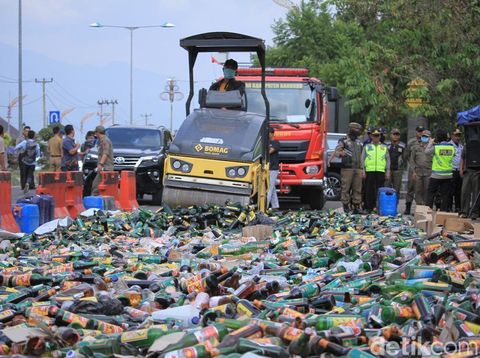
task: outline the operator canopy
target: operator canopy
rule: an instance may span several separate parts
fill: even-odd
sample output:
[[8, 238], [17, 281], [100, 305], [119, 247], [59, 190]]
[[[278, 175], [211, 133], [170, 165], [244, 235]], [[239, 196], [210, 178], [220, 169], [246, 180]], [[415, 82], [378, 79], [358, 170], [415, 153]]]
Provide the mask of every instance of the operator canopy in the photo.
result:
[[197, 109], [186, 118], [170, 146], [170, 154], [177, 154], [226, 159], [244, 161], [254, 161], [255, 157], [261, 154], [263, 149], [257, 145], [260, 141], [263, 125], [267, 125], [265, 116], [247, 112], [208, 108]]

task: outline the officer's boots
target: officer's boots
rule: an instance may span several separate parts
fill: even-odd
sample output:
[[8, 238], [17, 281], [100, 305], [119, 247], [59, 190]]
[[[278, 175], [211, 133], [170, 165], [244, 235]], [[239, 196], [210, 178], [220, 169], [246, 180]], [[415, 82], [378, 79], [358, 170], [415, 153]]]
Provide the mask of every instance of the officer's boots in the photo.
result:
[[412, 204], [411, 202], [407, 202], [406, 205], [405, 212], [404, 210], [404, 215], [411, 215], [411, 208]]
[[343, 204], [343, 207], [344, 213], [349, 213], [350, 211], [349, 205], [347, 204]]

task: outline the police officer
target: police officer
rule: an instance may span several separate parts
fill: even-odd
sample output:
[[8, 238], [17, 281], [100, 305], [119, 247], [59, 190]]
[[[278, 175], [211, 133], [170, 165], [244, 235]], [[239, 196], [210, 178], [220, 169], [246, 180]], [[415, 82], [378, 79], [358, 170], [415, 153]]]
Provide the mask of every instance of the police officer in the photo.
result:
[[[406, 204], [406, 208], [404, 214], [406, 215], [410, 215], [415, 192], [416, 192], [415, 185], [415, 181], [412, 176], [413, 176], [413, 167], [409, 161], [408, 182], [407, 187]], [[422, 134], [425, 130], [425, 128], [421, 126], [417, 126], [416, 129], [415, 137], [411, 139], [407, 142], [406, 153], [406, 157], [410, 161], [412, 151], [420, 142]], [[422, 198], [422, 204], [424, 201]]]
[[364, 146], [361, 159], [363, 168], [362, 175], [365, 179], [365, 210], [372, 212], [376, 206], [378, 189], [384, 185], [386, 179], [390, 179], [390, 159], [387, 147], [386, 145], [380, 142], [381, 133], [379, 129], [374, 129], [372, 132], [372, 143], [368, 144]]
[[403, 169], [403, 165], [406, 160], [406, 144], [400, 141], [400, 133], [399, 129], [395, 128], [391, 130], [390, 141], [386, 143], [389, 152], [390, 160], [390, 166], [391, 178], [387, 181], [387, 185], [393, 187], [397, 194], [397, 204], [399, 199], [400, 195], [402, 181]]
[[439, 191], [441, 203], [440, 208], [441, 211], [449, 211], [449, 201], [451, 190], [451, 184], [453, 173], [453, 159], [455, 155], [455, 149], [453, 145], [448, 142], [448, 134], [446, 130], [442, 129], [438, 129], [436, 132], [435, 139], [431, 138], [427, 147], [424, 153], [433, 155], [432, 164], [432, 173], [429, 181], [427, 199], [427, 205], [431, 208], [433, 208], [435, 194]]
[[99, 195], [98, 187], [101, 181], [101, 171], [111, 171], [114, 169], [113, 156], [113, 148], [112, 143], [106, 135], [106, 131], [104, 127], [100, 125], [95, 128], [95, 133], [97, 137], [98, 141], [98, 154], [97, 173], [94, 180], [92, 184], [92, 195], [97, 196]]
[[461, 143], [461, 136], [462, 132], [457, 127], [451, 137], [450, 143], [454, 146], [455, 150], [455, 155], [453, 159], [453, 172], [452, 187], [450, 199], [449, 204], [449, 208], [451, 208], [454, 202], [454, 211], [460, 214], [461, 208], [461, 200], [462, 182], [462, 178], [460, 175], [460, 165], [463, 148], [463, 146]]
[[414, 190], [415, 200], [417, 205], [425, 205], [427, 200], [427, 193], [429, 180], [431, 175], [432, 161], [432, 155], [424, 152], [430, 140], [431, 134], [429, 130], [425, 130], [421, 133], [420, 142], [416, 145], [412, 146], [409, 163], [412, 171], [411, 179], [414, 184]]
[[349, 124], [349, 129], [347, 135], [339, 140], [335, 151], [330, 159], [330, 162], [336, 155], [340, 156], [342, 160], [341, 179], [341, 199], [344, 211], [346, 212], [350, 211], [350, 204], [356, 213], [360, 210], [362, 189], [361, 157], [362, 149], [362, 144], [359, 138], [363, 127], [357, 123], [353, 122]]

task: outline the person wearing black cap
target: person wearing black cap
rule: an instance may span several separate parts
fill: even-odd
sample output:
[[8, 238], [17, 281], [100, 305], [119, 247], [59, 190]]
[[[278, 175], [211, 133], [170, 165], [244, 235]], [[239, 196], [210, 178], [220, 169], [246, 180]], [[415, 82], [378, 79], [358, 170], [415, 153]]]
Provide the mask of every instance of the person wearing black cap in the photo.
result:
[[245, 83], [241, 81], [237, 81], [235, 78], [238, 67], [238, 62], [232, 59], [229, 59], [224, 63], [223, 70], [224, 77], [220, 80], [211, 85], [210, 90], [219, 91], [223, 92], [228, 91], [239, 90], [241, 94], [245, 94]]
[[392, 129], [390, 137], [391, 141], [385, 143], [388, 149], [390, 158], [390, 164], [391, 178], [387, 182], [387, 186], [394, 188], [397, 194], [397, 204], [399, 199], [401, 188], [403, 172], [404, 164], [406, 161], [406, 144], [400, 141], [400, 132], [398, 128]]
[[362, 175], [365, 179], [365, 210], [372, 212], [375, 208], [377, 199], [378, 189], [384, 185], [386, 179], [390, 179], [390, 158], [387, 147], [386, 145], [380, 142], [380, 138], [381, 134], [380, 130], [376, 129], [372, 131], [372, 143], [368, 144], [363, 148], [362, 157], [362, 166], [363, 170]]
[[[414, 199], [415, 191], [415, 181], [413, 178], [413, 169], [412, 165], [409, 160], [409, 162], [408, 179], [406, 201], [406, 208], [404, 214], [409, 216], [411, 213], [411, 207]], [[423, 126], [417, 126], [416, 129], [415, 137], [411, 139], [407, 142], [405, 157], [409, 159], [411, 158], [411, 154], [414, 147], [420, 143], [421, 137], [425, 129]]]

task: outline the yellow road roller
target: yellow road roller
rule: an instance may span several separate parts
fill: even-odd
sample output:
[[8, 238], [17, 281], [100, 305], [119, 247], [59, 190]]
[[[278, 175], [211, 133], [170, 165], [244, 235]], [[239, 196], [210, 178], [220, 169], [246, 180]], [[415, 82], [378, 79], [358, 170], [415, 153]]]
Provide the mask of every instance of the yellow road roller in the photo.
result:
[[[224, 205], [227, 201], [244, 205], [256, 205], [258, 209], [264, 211], [266, 207], [266, 200], [269, 183], [268, 147], [269, 104], [265, 92], [265, 45], [262, 39], [236, 33], [215, 32], [196, 35], [180, 40], [180, 46], [188, 51], [190, 91], [186, 103], [186, 117], [170, 146], [165, 160], [162, 201], [171, 207], [210, 204]], [[199, 92], [199, 108], [190, 113], [191, 102], [194, 95], [194, 67], [197, 57], [200, 52], [256, 52], [262, 69], [261, 93], [265, 103], [266, 115], [248, 112], [248, 100], [245, 93], [238, 91], [219, 92], [202, 89]]]

